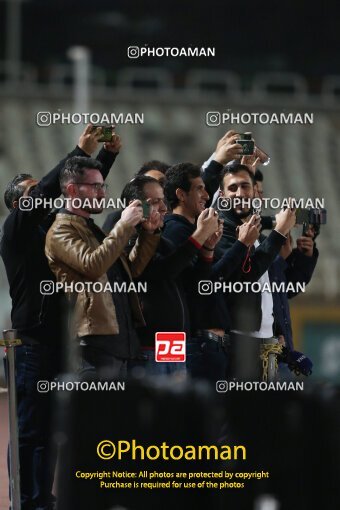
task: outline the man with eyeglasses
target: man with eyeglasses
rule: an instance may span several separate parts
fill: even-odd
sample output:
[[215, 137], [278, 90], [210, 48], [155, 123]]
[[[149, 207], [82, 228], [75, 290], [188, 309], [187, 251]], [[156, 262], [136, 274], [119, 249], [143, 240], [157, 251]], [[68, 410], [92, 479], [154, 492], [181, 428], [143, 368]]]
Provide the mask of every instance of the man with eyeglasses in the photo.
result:
[[[79, 372], [82, 376], [94, 374], [104, 379], [122, 378], [126, 376], [127, 360], [137, 357], [139, 353], [139, 342], [135, 328], [145, 325], [137, 295], [132, 284], [132, 277], [139, 277], [156, 250], [160, 236], [156, 232], [160, 224], [160, 213], [152, 212], [148, 220], [143, 221], [143, 212], [141, 200], [135, 200], [123, 210], [121, 218], [107, 236], [90, 218], [90, 214], [98, 214], [102, 212], [105, 198], [105, 185], [100, 171], [102, 166], [96, 160], [79, 157], [69, 159], [60, 175], [61, 188], [66, 199], [67, 207], [60, 211], [47, 235], [45, 251], [51, 268], [59, 282], [67, 284], [65, 291], [70, 292], [69, 284], [79, 282], [84, 284], [74, 295], [74, 307], [72, 336], [77, 338], [81, 351]], [[124, 254], [124, 248], [140, 223], [138, 241], [128, 257]], [[115, 291], [118, 287], [123, 290]]]

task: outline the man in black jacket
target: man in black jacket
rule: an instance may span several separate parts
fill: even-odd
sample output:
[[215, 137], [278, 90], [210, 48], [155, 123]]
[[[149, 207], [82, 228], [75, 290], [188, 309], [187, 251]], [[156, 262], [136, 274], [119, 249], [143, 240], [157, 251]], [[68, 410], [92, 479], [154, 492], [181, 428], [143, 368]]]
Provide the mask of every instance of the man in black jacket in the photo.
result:
[[[268, 269], [275, 259], [286, 240], [286, 236], [295, 223], [295, 211], [288, 208], [276, 215], [276, 227], [267, 238], [261, 235], [259, 239], [249, 251], [241, 267], [232, 274], [231, 283], [240, 282], [245, 288], [240, 292], [231, 292], [225, 295], [231, 317], [232, 329], [232, 339], [233, 375], [244, 368], [248, 371], [248, 363], [242, 367], [238, 356], [242, 350], [236, 349], [242, 345], [249, 355], [249, 367], [259, 352], [260, 343], [268, 341], [273, 335], [273, 300], [270, 292], [254, 292], [245, 284], [257, 282], [264, 284], [269, 283]], [[254, 177], [247, 166], [239, 164], [225, 168], [221, 181], [221, 196], [230, 199], [251, 199], [255, 197], [254, 184]], [[220, 211], [224, 224], [223, 234], [217, 248], [220, 256], [234, 245], [237, 239], [237, 233], [240, 227], [252, 215], [252, 210], [244, 204], [239, 204], [227, 211]], [[255, 370], [249, 369], [254, 377], [258, 370], [254, 363]]]
[[[162, 236], [156, 252], [154, 256], [139, 279], [147, 283], [147, 292], [140, 295], [141, 302], [146, 326], [138, 331], [141, 344], [142, 361], [140, 362], [148, 375], [163, 375], [184, 372], [186, 364], [178, 362], [155, 362], [155, 333], [160, 332], [185, 332], [188, 341], [190, 334], [190, 325], [187, 299], [184, 289], [184, 279], [197, 287], [197, 282], [206, 277], [210, 269], [210, 261], [200, 256], [200, 247], [213, 233], [217, 227], [217, 219], [212, 210], [209, 217], [208, 211], [202, 213], [199, 217], [196, 228], [187, 236], [183, 238], [183, 242], [176, 248], [170, 240]], [[162, 224], [167, 210], [164, 200], [163, 188], [157, 180], [149, 176], [139, 175], [125, 186], [124, 193], [128, 203], [136, 199], [148, 202], [152, 211], [157, 211], [160, 215]], [[199, 259], [194, 264], [195, 258]]]
[[[297, 247], [293, 249], [291, 236], [289, 233], [285, 243], [282, 247], [279, 254], [269, 268], [268, 273], [271, 282], [297, 284], [308, 284], [311, 279], [318, 259], [319, 253], [314, 242], [315, 234], [311, 224], [306, 233], [297, 239]], [[274, 329], [275, 335], [280, 337], [289, 351], [294, 351], [292, 331], [289, 307], [289, 299], [293, 298], [297, 293], [290, 290], [286, 290], [273, 293], [273, 307], [275, 322]], [[255, 196], [262, 200], [264, 196], [263, 181], [263, 175], [261, 171], [257, 169], [254, 176], [255, 182]], [[272, 230], [275, 226], [275, 216], [261, 216], [261, 222], [262, 230]]]
[[[228, 309], [221, 293], [217, 292], [204, 292], [204, 285], [202, 281], [199, 291], [191, 285], [185, 285], [188, 303], [190, 307], [191, 323], [191, 338], [188, 347], [188, 370], [193, 377], [204, 378], [213, 382], [226, 377], [227, 361], [226, 350], [230, 325]], [[170, 168], [166, 174], [165, 194], [173, 213], [165, 218], [164, 236], [169, 239], [177, 246], [195, 230], [197, 217], [204, 211], [209, 197], [201, 176], [200, 168], [190, 163], [183, 163]], [[210, 273], [207, 279], [212, 283], [221, 279], [227, 280], [232, 272], [241, 265], [242, 260], [246, 255], [248, 246], [251, 246], [258, 236], [258, 225], [255, 216], [249, 222], [242, 227], [239, 238], [234, 244], [232, 248], [225, 253], [216, 261], [214, 257], [214, 249], [222, 234], [222, 221], [219, 226], [220, 230], [203, 244], [202, 251], [206, 257], [210, 257], [212, 262]]]
[[292, 237], [288, 235], [285, 245], [280, 249], [280, 254], [271, 265], [268, 270], [270, 281], [279, 285], [283, 283], [294, 286], [291, 290], [289, 288], [273, 293], [273, 312], [275, 320], [274, 332], [284, 347], [282, 355], [280, 359], [284, 362], [279, 364], [279, 377], [291, 379], [293, 377], [290, 370], [301, 372], [308, 375], [312, 368], [312, 362], [300, 352], [295, 351], [293, 337], [289, 304], [289, 300], [299, 294], [298, 285], [308, 284], [311, 279], [318, 260], [319, 253], [313, 239], [313, 235], [309, 228], [307, 233], [297, 239], [297, 247], [292, 249]]
[[[97, 147], [101, 133], [96, 133], [89, 124], [80, 138], [78, 146], [39, 182], [29, 174], [19, 174], [8, 185], [5, 192], [5, 202], [10, 212], [2, 228], [1, 251], [9, 283], [12, 302], [12, 328], [16, 329], [23, 345], [16, 348], [16, 377], [19, 435], [19, 448], [21, 491], [21, 510], [46, 510], [52, 507], [52, 489], [55, 461], [55, 455], [50, 449], [51, 399], [48, 393], [39, 393], [38, 381], [50, 381], [55, 378], [60, 368], [60, 363], [62, 332], [62, 304], [58, 294], [42, 295], [41, 282], [48, 281], [55, 281], [53, 273], [50, 271], [44, 251], [46, 233], [53, 220], [47, 216], [49, 210], [44, 207], [44, 203], [35, 208], [24, 210], [22, 197], [31, 197], [31, 199], [55, 199], [60, 196], [59, 174], [68, 158], [76, 155], [89, 157]], [[107, 145], [98, 153], [98, 159], [104, 164], [103, 177], [106, 177], [114, 161], [120, 145], [119, 137], [115, 137], [112, 143]]]

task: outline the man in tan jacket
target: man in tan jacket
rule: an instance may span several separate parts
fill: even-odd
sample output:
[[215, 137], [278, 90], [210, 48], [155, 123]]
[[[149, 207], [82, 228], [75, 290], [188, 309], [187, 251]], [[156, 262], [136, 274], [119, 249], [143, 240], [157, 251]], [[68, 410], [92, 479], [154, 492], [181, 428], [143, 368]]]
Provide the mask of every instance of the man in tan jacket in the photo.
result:
[[[66, 293], [73, 295], [74, 303], [72, 336], [77, 337], [81, 350], [81, 372], [95, 372], [101, 377], [123, 377], [126, 373], [127, 360], [135, 358], [139, 352], [139, 345], [135, 327], [143, 326], [144, 322], [137, 295], [131, 288], [132, 277], [139, 277], [153, 255], [159, 242], [158, 226], [159, 222], [159, 213], [152, 213], [150, 219], [144, 220], [141, 200], [135, 200], [124, 209], [121, 218], [107, 236], [90, 218], [91, 213], [97, 214], [102, 212], [103, 206], [101, 202], [105, 197], [106, 185], [100, 172], [100, 163], [92, 159], [79, 157], [75, 157], [68, 160], [60, 175], [61, 188], [66, 199], [66, 208], [61, 210], [47, 235], [45, 251], [51, 269], [54, 273], [58, 282], [62, 282]], [[138, 241], [128, 257], [123, 252], [131, 236], [136, 234], [136, 226], [138, 230]], [[115, 292], [117, 286], [125, 291]], [[78, 292], [71, 292], [75, 286]]]

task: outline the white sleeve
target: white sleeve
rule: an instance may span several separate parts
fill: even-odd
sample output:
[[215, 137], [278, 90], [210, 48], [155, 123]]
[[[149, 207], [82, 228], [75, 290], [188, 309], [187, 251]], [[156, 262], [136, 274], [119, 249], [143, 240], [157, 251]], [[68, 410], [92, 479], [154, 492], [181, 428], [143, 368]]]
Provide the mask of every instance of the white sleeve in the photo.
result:
[[206, 167], [207, 168], [211, 161], [214, 160], [215, 155], [216, 153], [214, 152], [209, 158], [208, 160], [203, 163], [202, 168], [201, 166], [203, 173]]

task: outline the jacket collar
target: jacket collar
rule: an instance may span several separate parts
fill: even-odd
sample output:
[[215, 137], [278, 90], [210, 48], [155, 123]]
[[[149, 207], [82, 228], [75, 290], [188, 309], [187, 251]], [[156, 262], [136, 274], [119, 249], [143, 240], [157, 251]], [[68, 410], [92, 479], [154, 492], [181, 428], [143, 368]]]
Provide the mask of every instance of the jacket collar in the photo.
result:
[[79, 224], [93, 225], [95, 221], [91, 218], [86, 218], [82, 216], [76, 214], [68, 210], [63, 208], [58, 213], [56, 217], [58, 219], [72, 218], [72, 222], [81, 223]]
[[175, 221], [189, 225], [192, 227], [194, 224], [192, 223], [183, 216], [179, 214], [167, 214], [164, 219], [164, 224], [168, 223], [170, 221]]

